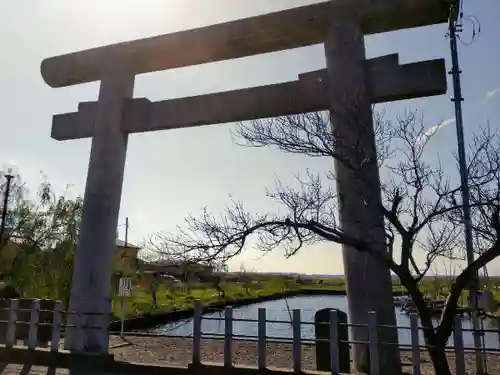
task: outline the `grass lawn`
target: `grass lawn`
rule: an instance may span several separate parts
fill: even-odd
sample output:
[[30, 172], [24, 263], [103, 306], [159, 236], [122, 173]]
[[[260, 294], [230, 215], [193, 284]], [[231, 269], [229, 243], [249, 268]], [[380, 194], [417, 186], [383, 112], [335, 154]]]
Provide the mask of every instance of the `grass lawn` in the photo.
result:
[[[299, 286], [282, 287], [274, 283], [269, 283], [257, 285], [246, 285], [232, 283], [222, 286], [225, 296], [223, 299], [216, 288], [212, 286], [199, 284], [186, 289], [176, 288], [170, 288], [165, 285], [158, 285], [156, 294], [157, 298], [157, 306], [156, 311], [171, 311], [189, 308], [193, 306], [194, 301], [198, 300], [206, 305], [226, 300], [237, 300], [275, 294], [280, 292], [303, 289]], [[126, 316], [135, 316], [154, 311], [152, 310], [152, 298], [149, 286], [137, 285], [133, 288], [131, 297], [126, 298]], [[121, 306], [119, 298], [115, 298], [113, 305], [113, 312], [116, 316], [120, 316], [121, 312]]]
[[[231, 301], [271, 295], [288, 291], [311, 290], [322, 290], [345, 291], [345, 281], [341, 279], [332, 279], [326, 280], [310, 279], [299, 284], [295, 278], [279, 276], [269, 276], [253, 282], [241, 283], [228, 283], [223, 286], [225, 297], [221, 297], [214, 286], [207, 284], [196, 284], [183, 289], [161, 284], [157, 286], [157, 308], [153, 311], [150, 288], [148, 284], [134, 284], [131, 297], [125, 298], [126, 310], [126, 316], [136, 316], [155, 311], [173, 311], [192, 307], [195, 300], [199, 300], [205, 305], [220, 302], [224, 300]], [[436, 287], [435, 283], [426, 282], [420, 287], [425, 294], [431, 294], [438, 289], [445, 291], [444, 284]], [[113, 313], [117, 316], [121, 316], [121, 305], [119, 297], [115, 297], [113, 303]], [[394, 283], [393, 288], [395, 292], [406, 291], [399, 283]]]

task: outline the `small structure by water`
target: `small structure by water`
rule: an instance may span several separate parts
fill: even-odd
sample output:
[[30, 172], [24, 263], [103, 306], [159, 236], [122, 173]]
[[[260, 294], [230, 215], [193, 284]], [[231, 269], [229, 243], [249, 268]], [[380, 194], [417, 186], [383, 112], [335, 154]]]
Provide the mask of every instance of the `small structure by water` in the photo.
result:
[[[440, 316], [445, 308], [446, 302], [445, 300], [426, 300], [427, 307], [432, 315]], [[410, 299], [405, 303], [401, 306], [401, 310], [407, 314], [418, 313], [418, 310], [414, 302]], [[463, 316], [467, 315], [470, 316], [472, 309], [465, 307], [457, 307], [456, 314]]]

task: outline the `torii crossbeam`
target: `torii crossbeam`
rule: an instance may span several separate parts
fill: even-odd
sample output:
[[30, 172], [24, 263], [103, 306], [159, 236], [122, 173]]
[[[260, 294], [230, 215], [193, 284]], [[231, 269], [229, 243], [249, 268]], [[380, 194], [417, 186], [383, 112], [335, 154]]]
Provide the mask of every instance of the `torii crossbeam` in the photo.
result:
[[178, 68], [244, 57], [324, 43], [332, 20], [342, 4], [352, 4], [356, 9], [361, 29], [365, 35], [447, 22], [449, 5], [453, 0], [333, 0], [258, 16], [165, 35], [106, 46], [46, 59], [42, 63], [42, 75], [46, 83], [53, 87], [62, 87], [101, 80], [111, 60], [116, 63], [116, 59], [126, 63], [132, 74], [139, 74]]
[[[145, 98], [132, 99], [126, 104], [121, 129], [127, 134], [216, 124], [282, 116], [317, 111], [327, 110], [329, 105], [326, 88], [327, 74], [325, 69], [300, 75], [297, 81], [184, 98], [171, 99], [152, 103]], [[440, 59], [403, 65], [398, 65], [398, 56], [395, 54], [367, 60], [367, 69], [370, 93], [373, 103], [378, 103], [443, 94], [447, 90], [444, 59]], [[66, 140], [92, 137], [98, 102], [79, 103], [78, 112], [57, 115], [53, 117], [52, 137], [57, 140]]]
[[[122, 188], [128, 134], [246, 120], [328, 109], [336, 133], [348, 140], [354, 128], [344, 120], [350, 114], [346, 97], [356, 101], [357, 122], [370, 130], [362, 141], [363, 149], [372, 154], [375, 150], [371, 107], [372, 103], [442, 94], [446, 91], [444, 60], [435, 60], [399, 66], [396, 54], [366, 61], [364, 35], [447, 22], [451, 0], [332, 0], [325, 2], [230, 22], [48, 58], [42, 62], [41, 70], [44, 81], [52, 87], [60, 87], [101, 80], [98, 102], [80, 104], [78, 112], [53, 116], [52, 137], [61, 140], [93, 137], [84, 201], [84, 210], [73, 280], [70, 309], [83, 314], [92, 313], [86, 320], [87, 324], [100, 326], [101, 330], [90, 328], [85, 331], [86, 351], [107, 352], [107, 320], [96, 317], [110, 312], [109, 287], [111, 267]], [[237, 58], [310, 45], [324, 42], [327, 69], [300, 75], [298, 81], [152, 103], [145, 99], [132, 99], [135, 75], [145, 73]], [[364, 254], [344, 248], [344, 260], [351, 322], [357, 324], [366, 323], [368, 309], [376, 311], [380, 324], [395, 325], [395, 321], [389, 273], [383, 266], [375, 264]], [[385, 237], [382, 215], [377, 209], [367, 212], [364, 203], [375, 207], [380, 200], [378, 169], [375, 165], [364, 171], [363, 178], [369, 181], [370, 191], [359, 180], [360, 176], [336, 162], [338, 192], [340, 196], [340, 216], [343, 227], [357, 235], [367, 234], [383, 242]], [[400, 362], [397, 350], [381, 347], [381, 365], [386, 373]], [[360, 369], [366, 361], [364, 349], [357, 344], [355, 348], [355, 362]], [[361, 341], [367, 337], [364, 329], [354, 329], [354, 340]]]

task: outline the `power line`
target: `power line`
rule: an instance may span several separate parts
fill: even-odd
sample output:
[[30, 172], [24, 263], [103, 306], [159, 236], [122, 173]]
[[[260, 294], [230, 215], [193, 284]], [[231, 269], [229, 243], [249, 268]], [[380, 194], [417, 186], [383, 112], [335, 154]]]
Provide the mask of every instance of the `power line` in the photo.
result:
[[472, 15], [465, 15], [461, 14], [460, 19], [462, 23], [461, 24], [457, 24], [456, 28], [460, 28], [459, 32], [463, 32], [463, 21], [465, 21], [469, 22], [472, 26], [472, 34], [470, 38], [470, 41], [466, 42], [461, 38], [459, 34], [457, 34], [457, 37], [460, 42], [465, 46], [469, 46], [471, 45], [478, 40], [479, 37], [481, 32], [481, 24], [478, 18]]
[[[450, 25], [454, 24], [456, 35], [458, 39], [463, 45], [468, 46], [472, 45], [479, 37], [481, 32], [481, 24], [478, 18], [474, 15], [464, 14], [464, 0], [460, 0], [454, 5], [450, 5], [450, 18], [449, 16]], [[458, 33], [463, 32], [463, 21], [468, 21], [472, 26], [472, 35], [470, 41], [466, 42], [462, 39]]]

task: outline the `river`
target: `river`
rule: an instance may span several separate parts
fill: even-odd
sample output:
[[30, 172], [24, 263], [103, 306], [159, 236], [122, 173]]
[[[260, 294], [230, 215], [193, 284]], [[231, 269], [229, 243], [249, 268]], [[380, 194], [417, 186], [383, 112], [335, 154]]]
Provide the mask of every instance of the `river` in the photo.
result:
[[[290, 309], [301, 309], [301, 322], [314, 322], [314, 316], [317, 311], [324, 308], [335, 308], [347, 312], [347, 296], [300, 296], [290, 298], [264, 302], [236, 308], [233, 312], [234, 319], [252, 319], [257, 320], [259, 308], [266, 308], [267, 319], [283, 321], [283, 323], [267, 323], [267, 336], [277, 338], [292, 338], [292, 331], [290, 320], [291, 313], [287, 307], [287, 302]], [[155, 333], [162, 335], [188, 336], [192, 335], [192, 318], [184, 321], [168, 324], [159, 328], [155, 329]], [[257, 322], [243, 322], [235, 321], [233, 325], [234, 335], [257, 336]], [[202, 320], [202, 333], [207, 334], [224, 334], [224, 320]], [[499, 349], [500, 335], [496, 332], [486, 332], [484, 336], [484, 347], [491, 349]], [[396, 307], [396, 317], [398, 327], [410, 327], [409, 316]], [[404, 345], [411, 345], [410, 329], [399, 328], [399, 344]], [[314, 325], [303, 324], [301, 328], [303, 339], [307, 340], [314, 339]], [[473, 347], [473, 338], [471, 332], [464, 332], [464, 343], [466, 347]], [[484, 321], [484, 329], [497, 330], [491, 321]], [[224, 317], [224, 311], [204, 315], [204, 317]], [[462, 325], [464, 329], [471, 329], [470, 321], [464, 318]], [[448, 345], [454, 345], [451, 338]], [[421, 343], [424, 344], [423, 337], [420, 337]]]

